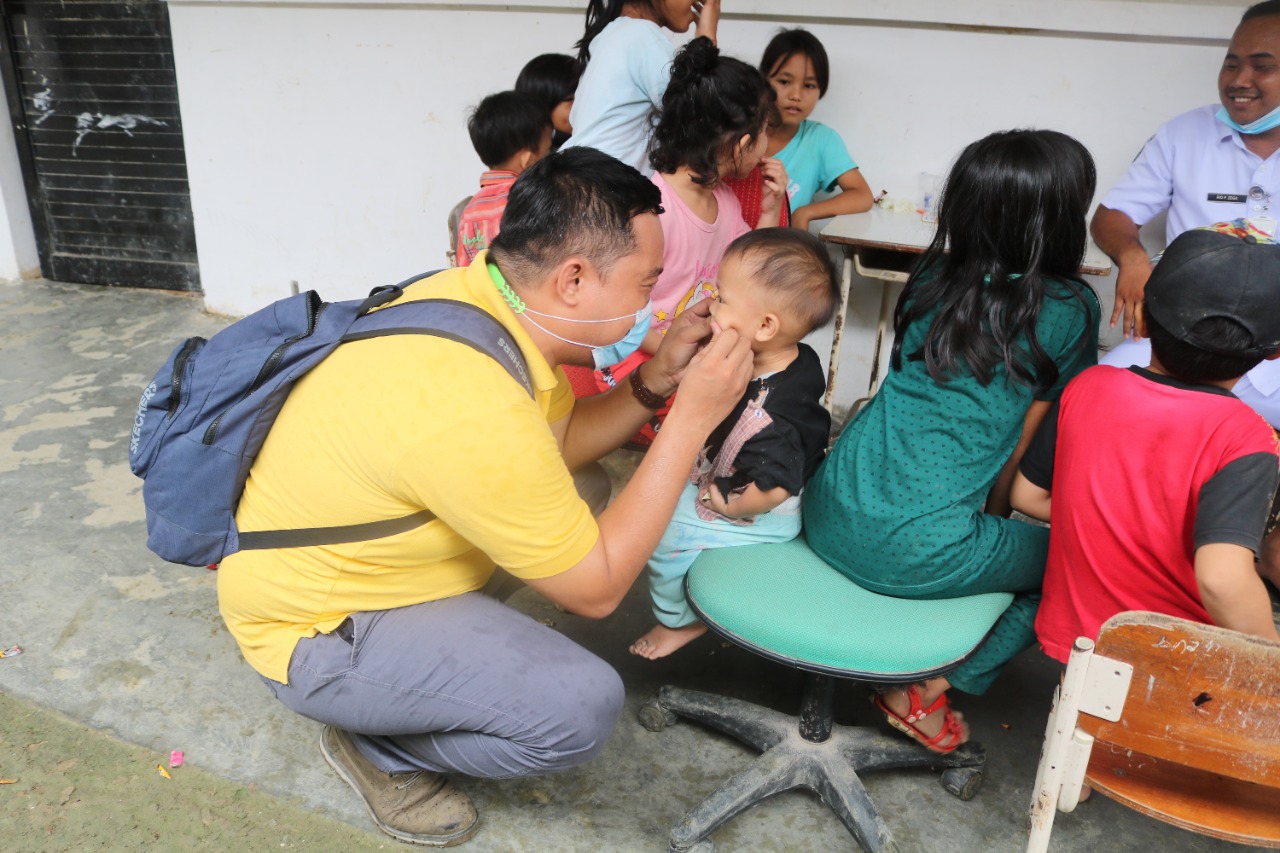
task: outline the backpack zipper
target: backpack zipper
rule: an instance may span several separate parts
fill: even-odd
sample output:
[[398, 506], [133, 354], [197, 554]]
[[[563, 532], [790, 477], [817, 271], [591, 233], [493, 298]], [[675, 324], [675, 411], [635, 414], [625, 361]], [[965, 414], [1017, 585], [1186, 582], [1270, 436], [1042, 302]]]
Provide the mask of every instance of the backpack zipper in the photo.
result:
[[174, 366], [171, 378], [171, 391], [167, 414], [166, 418], [172, 418], [180, 406], [186, 365], [198, 345], [205, 342], [204, 338], [198, 336], [187, 339], [175, 360]]
[[[266, 381], [292, 345], [298, 341], [310, 336], [314, 331], [319, 314], [323, 307], [323, 303], [318, 304], [318, 299], [311, 299], [308, 304], [308, 324], [305, 330], [285, 340], [272, 352], [264, 362], [253, 382], [235, 403], [242, 401], [254, 392]], [[202, 439], [204, 445], [212, 445], [216, 439], [217, 432], [223, 419], [235, 404], [225, 410], [209, 425]]]

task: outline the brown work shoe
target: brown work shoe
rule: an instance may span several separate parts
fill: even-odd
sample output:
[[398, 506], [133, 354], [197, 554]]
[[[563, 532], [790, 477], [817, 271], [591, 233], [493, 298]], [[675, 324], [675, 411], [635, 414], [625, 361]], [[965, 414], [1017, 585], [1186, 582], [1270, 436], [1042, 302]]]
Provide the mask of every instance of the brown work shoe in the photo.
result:
[[322, 733], [321, 750], [327, 763], [359, 794], [378, 829], [399, 840], [418, 845], [445, 847], [460, 844], [473, 836], [478, 828], [478, 815], [470, 799], [438, 773], [423, 771], [388, 774], [378, 769], [358, 751], [347, 732], [326, 725]]

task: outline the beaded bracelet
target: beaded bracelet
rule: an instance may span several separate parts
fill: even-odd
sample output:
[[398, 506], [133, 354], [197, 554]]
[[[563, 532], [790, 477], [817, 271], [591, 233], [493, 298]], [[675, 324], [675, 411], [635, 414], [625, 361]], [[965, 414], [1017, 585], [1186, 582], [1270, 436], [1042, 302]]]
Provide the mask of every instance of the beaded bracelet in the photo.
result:
[[633, 396], [646, 408], [656, 411], [666, 405], [666, 399], [656, 394], [645, 385], [640, 375], [640, 371], [638, 367], [629, 374], [629, 380]]

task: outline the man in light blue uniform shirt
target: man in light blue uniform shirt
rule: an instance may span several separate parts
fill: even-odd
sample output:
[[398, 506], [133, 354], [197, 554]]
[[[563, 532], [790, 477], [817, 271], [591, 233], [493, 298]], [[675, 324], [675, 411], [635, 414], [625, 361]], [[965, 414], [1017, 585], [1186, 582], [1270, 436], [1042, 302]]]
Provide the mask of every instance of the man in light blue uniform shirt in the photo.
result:
[[[1178, 116], [1160, 127], [1116, 186], [1102, 200], [1090, 227], [1095, 241], [1118, 265], [1115, 306], [1110, 325], [1119, 319], [1126, 337], [1134, 333], [1134, 315], [1151, 271], [1150, 258], [1138, 238], [1138, 228], [1167, 209], [1166, 243], [1188, 229], [1243, 218], [1265, 233], [1276, 235], [1280, 209], [1280, 0], [1269, 0], [1248, 8], [1234, 34], [1218, 79], [1221, 106], [1205, 106]], [[1280, 361], [1264, 361], [1233, 388], [1237, 396], [1261, 413], [1274, 426], [1280, 426]], [[1126, 339], [1101, 362], [1125, 366], [1149, 363], [1149, 344]]]

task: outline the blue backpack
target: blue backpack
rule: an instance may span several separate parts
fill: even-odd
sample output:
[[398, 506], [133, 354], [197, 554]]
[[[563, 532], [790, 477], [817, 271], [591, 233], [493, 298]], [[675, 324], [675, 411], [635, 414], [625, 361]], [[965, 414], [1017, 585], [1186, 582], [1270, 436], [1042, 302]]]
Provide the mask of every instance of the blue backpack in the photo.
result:
[[132, 427], [129, 449], [131, 471], [142, 479], [149, 548], [167, 561], [195, 566], [208, 566], [239, 550], [324, 545], [375, 539], [410, 530], [435, 518], [427, 509], [398, 519], [337, 527], [238, 532], [234, 517], [250, 468], [294, 383], [342, 343], [391, 334], [426, 334], [450, 339], [493, 357], [533, 396], [526, 364], [510, 334], [491, 316], [472, 304], [442, 299], [411, 301], [372, 311], [401, 297], [404, 286], [424, 276], [417, 276], [398, 285], [376, 288], [367, 299], [324, 303], [313, 290], [283, 299], [225, 328], [208, 340], [194, 336], [178, 346], [142, 392]]

